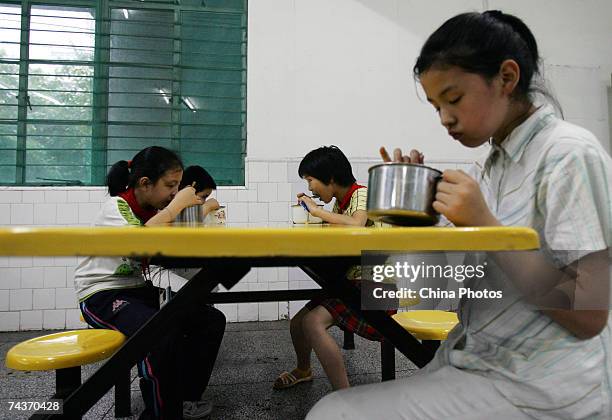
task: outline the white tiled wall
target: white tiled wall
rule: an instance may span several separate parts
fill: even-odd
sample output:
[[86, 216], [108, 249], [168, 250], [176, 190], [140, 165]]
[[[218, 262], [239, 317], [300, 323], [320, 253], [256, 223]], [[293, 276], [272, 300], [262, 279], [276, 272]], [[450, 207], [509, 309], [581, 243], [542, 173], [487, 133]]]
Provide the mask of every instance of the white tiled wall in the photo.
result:
[[[78, 264], [77, 257], [0, 257], [0, 331], [76, 328], [84, 328], [80, 320], [76, 297], [72, 281], [75, 268]], [[290, 205], [295, 201], [295, 193], [307, 191], [306, 183], [297, 176], [298, 159], [268, 161], [260, 160], [247, 160], [246, 169], [247, 187], [220, 188], [216, 193], [218, 201], [227, 206], [229, 226], [282, 226], [290, 223]], [[101, 204], [107, 198], [104, 187], [24, 188], [0, 187], [0, 226], [67, 226], [88, 225], [97, 213]], [[231, 291], [274, 290], [316, 288], [317, 284], [311, 280], [298, 268], [255, 268]], [[229, 322], [285, 319], [294, 315], [307, 302], [268, 302], [258, 303], [222, 304], [218, 306], [225, 314]], [[367, 168], [379, 161], [368, 159], [353, 159], [353, 170], [360, 183], [367, 184]], [[441, 169], [464, 167], [465, 162], [428, 162]]]

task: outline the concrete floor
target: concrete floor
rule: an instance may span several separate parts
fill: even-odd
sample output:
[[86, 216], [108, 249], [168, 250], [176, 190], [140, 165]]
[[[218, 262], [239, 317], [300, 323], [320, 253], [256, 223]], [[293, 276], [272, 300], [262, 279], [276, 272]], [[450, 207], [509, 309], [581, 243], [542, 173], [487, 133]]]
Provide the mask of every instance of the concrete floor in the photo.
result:
[[[312, 406], [327, 393], [331, 392], [331, 388], [319, 363], [313, 354], [314, 381], [278, 392], [272, 389], [272, 382], [281, 371], [293, 369], [295, 363], [287, 321], [270, 322], [253, 322], [228, 324], [213, 376], [204, 396], [215, 404], [211, 419], [261, 419], [280, 420], [303, 419]], [[0, 419], [14, 420], [28, 417], [27, 413], [18, 413], [9, 410], [9, 401], [44, 401], [54, 393], [54, 372], [22, 372], [8, 370], [3, 363], [0, 367]], [[351, 385], [380, 382], [380, 344], [355, 336], [356, 350], [343, 350]], [[84, 419], [113, 419], [113, 390], [111, 390], [85, 415]], [[26, 339], [48, 333], [38, 331], [34, 332], [0, 333], [0, 355], [3, 361], [11, 346]], [[411, 375], [417, 368], [396, 351], [396, 376], [403, 377]], [[142, 410], [143, 405], [134, 368], [132, 386], [132, 407], [134, 420]], [[89, 376], [98, 365], [94, 364], [83, 367], [83, 378]], [[340, 329], [332, 328], [332, 333], [338, 342], [343, 342]]]

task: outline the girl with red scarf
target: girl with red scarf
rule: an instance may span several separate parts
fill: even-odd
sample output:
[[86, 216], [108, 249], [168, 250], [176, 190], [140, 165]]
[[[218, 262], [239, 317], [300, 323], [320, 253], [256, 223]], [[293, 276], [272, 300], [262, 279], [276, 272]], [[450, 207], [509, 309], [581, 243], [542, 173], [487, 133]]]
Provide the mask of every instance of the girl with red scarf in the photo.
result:
[[[291, 319], [290, 330], [298, 366], [290, 372], [282, 372], [274, 383], [274, 389], [284, 389], [300, 383], [312, 380], [312, 374], [310, 358], [314, 350], [334, 390], [348, 387], [349, 383], [341, 351], [334, 339], [327, 331], [331, 326], [336, 325], [346, 331], [355, 333], [367, 339], [379, 341], [383, 338], [377, 331], [356, 314], [339, 299], [326, 298], [312, 300]], [[367, 188], [356, 183], [350, 163], [340, 149], [335, 146], [317, 148], [308, 153], [301, 162], [298, 171], [299, 176], [308, 182], [309, 190], [327, 204], [335, 197], [335, 203], [332, 213], [320, 207], [306, 194], [298, 194], [298, 201], [305, 204], [312, 215], [328, 223], [356, 226], [370, 226], [374, 223], [368, 219], [366, 210]], [[357, 282], [360, 277], [360, 267], [353, 267], [346, 275]]]
[[[182, 418], [201, 418], [211, 413], [211, 405], [199, 400], [208, 383], [225, 328], [225, 318], [221, 312], [210, 306], [187, 308], [189, 322], [181, 323], [180, 327], [164, 332], [148, 354], [138, 365], [141, 392], [145, 403], [145, 410], [139, 418], [171, 419]], [[153, 146], [142, 150], [130, 161], [119, 161], [112, 166], [107, 176], [107, 182], [110, 199], [104, 203], [94, 222], [95, 226], [123, 226], [127, 228], [165, 224], [173, 221], [180, 211], [186, 207], [203, 203], [191, 186], [178, 191], [183, 172], [183, 165], [177, 155], [165, 148]], [[75, 283], [81, 311], [86, 322], [95, 328], [104, 328], [117, 330], [130, 337], [159, 310], [159, 289], [149, 281], [147, 262], [123, 257], [88, 257], [81, 262], [75, 272]]]

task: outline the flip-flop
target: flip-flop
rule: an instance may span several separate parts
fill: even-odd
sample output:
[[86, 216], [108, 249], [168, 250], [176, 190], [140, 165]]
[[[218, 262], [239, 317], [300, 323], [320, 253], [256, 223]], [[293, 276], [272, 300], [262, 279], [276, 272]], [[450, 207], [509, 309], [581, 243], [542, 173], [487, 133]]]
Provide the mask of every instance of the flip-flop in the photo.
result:
[[[313, 377], [311, 372], [308, 376], [297, 378], [293, 373], [285, 371], [281, 373], [273, 384], [273, 388], [278, 390], [280, 389], [284, 389], [292, 387], [299, 383], [304, 382], [312, 381]], [[285, 383], [282, 379], [284, 378], [290, 379]]]

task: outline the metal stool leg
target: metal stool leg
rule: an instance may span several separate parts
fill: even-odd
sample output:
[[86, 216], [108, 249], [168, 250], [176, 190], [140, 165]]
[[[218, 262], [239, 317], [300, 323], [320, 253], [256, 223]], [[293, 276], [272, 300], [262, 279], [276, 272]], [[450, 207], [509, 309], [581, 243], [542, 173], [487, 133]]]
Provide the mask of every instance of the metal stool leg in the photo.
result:
[[392, 343], [387, 340], [383, 340], [381, 343], [381, 365], [382, 381], [392, 380], [395, 379], [395, 348]]
[[56, 370], [56, 392], [54, 398], [63, 399], [70, 395], [74, 390], [80, 386], [81, 382], [81, 369], [79, 365], [75, 367], [65, 368]]
[[433, 358], [433, 356], [439, 347], [441, 342], [438, 340], [422, 340], [422, 345], [430, 351]]
[[127, 370], [124, 374], [122, 374], [115, 384], [115, 417], [127, 417], [131, 416], [131, 391], [130, 387], [131, 383], [131, 370]]
[[346, 331], [344, 331], [344, 336], [343, 349], [348, 350], [350, 350], [355, 349], [354, 338], [354, 334], [350, 332]]

